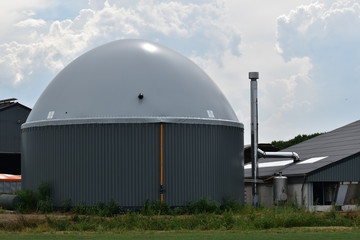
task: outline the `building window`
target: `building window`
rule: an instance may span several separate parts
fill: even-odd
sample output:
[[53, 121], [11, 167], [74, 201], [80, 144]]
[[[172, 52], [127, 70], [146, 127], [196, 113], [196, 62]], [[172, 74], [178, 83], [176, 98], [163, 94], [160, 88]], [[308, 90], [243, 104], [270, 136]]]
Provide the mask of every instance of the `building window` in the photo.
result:
[[313, 185], [313, 205], [330, 205], [335, 203], [336, 201], [336, 195], [339, 184], [340, 183], [328, 182], [314, 182]]

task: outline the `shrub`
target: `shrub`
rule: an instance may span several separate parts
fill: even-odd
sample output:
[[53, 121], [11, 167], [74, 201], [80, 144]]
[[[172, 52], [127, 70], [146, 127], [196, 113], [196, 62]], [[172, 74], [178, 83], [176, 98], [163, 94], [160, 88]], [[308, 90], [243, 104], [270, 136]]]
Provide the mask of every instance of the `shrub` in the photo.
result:
[[38, 200], [37, 205], [37, 211], [43, 213], [48, 213], [53, 211], [54, 210], [53, 205], [53, 200], [49, 197], [44, 200]]
[[39, 198], [39, 200], [48, 200], [51, 196], [51, 191], [50, 184], [47, 182], [42, 182], [38, 188]]
[[242, 207], [239, 202], [236, 201], [228, 198], [225, 198], [223, 201], [223, 202], [220, 207], [220, 210], [224, 212], [225, 211], [227, 211], [236, 212], [236, 213], [241, 211]]
[[19, 196], [19, 202], [16, 208], [16, 210], [22, 213], [26, 213], [34, 211], [38, 211], [42, 213], [46, 213], [54, 211], [53, 210], [53, 202], [51, 196], [51, 192], [49, 183], [45, 182], [43, 182], [38, 188], [38, 193], [35, 192], [31, 190], [25, 190], [17, 191], [15, 194]]
[[147, 216], [158, 215], [166, 215], [170, 213], [170, 210], [167, 204], [167, 203], [159, 201], [150, 202], [150, 201], [151, 200], [147, 199], [144, 204], [144, 206], [140, 209], [140, 213], [143, 215]]
[[71, 210], [71, 206], [72, 202], [71, 204], [71, 199], [66, 199], [63, 203], [62, 207], [62, 211], [67, 212], [69, 212]]
[[214, 201], [204, 198], [205, 199], [200, 199], [200, 200], [195, 202], [191, 201], [187, 206], [188, 210], [190, 214], [211, 213], [220, 213], [220, 208], [219, 204]]
[[19, 202], [16, 208], [16, 210], [22, 213], [27, 213], [33, 211], [35, 211], [37, 207], [38, 196], [37, 195], [34, 191], [30, 190], [20, 190], [22, 191], [17, 191], [16, 194], [17, 195], [19, 196]]
[[94, 215], [104, 217], [110, 217], [114, 215], [119, 213], [119, 209], [120, 209], [119, 205], [115, 202], [111, 201], [107, 204], [103, 202], [100, 202], [93, 206], [87, 206], [83, 204], [79, 205], [76, 206], [72, 208], [72, 212], [76, 214], [83, 215]]

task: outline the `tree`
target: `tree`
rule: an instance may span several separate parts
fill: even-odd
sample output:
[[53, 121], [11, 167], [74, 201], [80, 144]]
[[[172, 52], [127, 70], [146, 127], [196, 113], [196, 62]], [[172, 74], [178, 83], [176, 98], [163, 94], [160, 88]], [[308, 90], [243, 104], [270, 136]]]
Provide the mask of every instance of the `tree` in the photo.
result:
[[297, 144], [315, 137], [324, 134], [322, 133], [313, 133], [315, 134], [310, 134], [308, 135], [304, 134], [300, 134], [295, 137], [294, 138], [287, 141], [281, 141], [283, 140], [277, 141], [272, 141], [271, 144], [276, 147], [280, 149], [281, 150]]

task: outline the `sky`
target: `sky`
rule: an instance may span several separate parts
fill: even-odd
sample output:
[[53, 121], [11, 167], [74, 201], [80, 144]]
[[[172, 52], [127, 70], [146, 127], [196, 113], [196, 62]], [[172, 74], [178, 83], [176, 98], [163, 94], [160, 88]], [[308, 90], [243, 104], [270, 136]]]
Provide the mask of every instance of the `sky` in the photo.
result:
[[103, 44], [120, 39], [131, 38], [144, 39], [160, 43], [188, 57], [198, 65], [208, 74], [224, 93], [245, 128], [245, 144], [250, 143], [250, 82], [247, 74], [254, 71], [259, 72], [258, 88], [259, 116], [259, 142], [270, 142], [274, 140], [288, 140], [299, 134], [310, 134], [318, 132], [327, 132], [352, 122], [359, 120], [360, 108], [360, 37], [360, 2], [356, 0], [250, 0], [186, 0], [180, 1], [168, 0], [28, 0], [0, 1], [0, 99], [16, 97], [20, 103], [32, 108], [40, 95], [49, 83], [66, 65], [85, 52]]

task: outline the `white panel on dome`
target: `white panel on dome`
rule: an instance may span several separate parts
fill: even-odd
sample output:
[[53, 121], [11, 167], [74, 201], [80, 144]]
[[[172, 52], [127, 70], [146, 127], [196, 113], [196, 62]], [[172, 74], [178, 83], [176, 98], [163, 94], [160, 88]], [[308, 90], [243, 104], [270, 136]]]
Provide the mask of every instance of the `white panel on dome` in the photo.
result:
[[53, 111], [49, 111], [48, 116], [47, 114], [47, 119], [52, 119], [54, 115], [55, 112]]
[[212, 110], [207, 110], [207, 115], [208, 113], [209, 118], [215, 118], [214, 114]]

